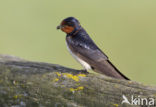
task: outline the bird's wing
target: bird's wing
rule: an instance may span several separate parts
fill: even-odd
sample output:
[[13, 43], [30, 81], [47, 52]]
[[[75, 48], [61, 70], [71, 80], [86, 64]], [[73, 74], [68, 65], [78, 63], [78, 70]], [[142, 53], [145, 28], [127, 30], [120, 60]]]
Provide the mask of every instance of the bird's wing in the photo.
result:
[[80, 58], [89, 64], [90, 64], [94, 71], [97, 72], [104, 74], [111, 77], [123, 79], [129, 79], [126, 77], [120, 72], [116, 68], [108, 59], [108, 58], [95, 44], [89, 37], [87, 38], [85, 38], [81, 36], [82, 37], [80, 37], [76, 39], [68, 38], [68, 37], [66, 38], [67, 42], [67, 43], [69, 47], [72, 51], [75, 54]]
[[81, 58], [81, 56], [83, 60], [86, 59], [92, 61], [108, 60], [108, 58], [96, 45], [91, 39], [88, 35], [87, 38], [85, 34], [85, 36], [82, 35], [77, 38], [74, 38], [74, 39], [71, 37], [67, 38], [69, 37], [66, 38], [67, 42], [67, 43], [69, 47], [74, 53], [75, 54]]

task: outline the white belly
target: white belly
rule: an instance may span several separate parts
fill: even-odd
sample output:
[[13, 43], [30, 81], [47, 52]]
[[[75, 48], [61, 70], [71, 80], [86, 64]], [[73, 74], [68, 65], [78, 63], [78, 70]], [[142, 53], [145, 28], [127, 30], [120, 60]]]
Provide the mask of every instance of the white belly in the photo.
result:
[[72, 52], [68, 46], [68, 44], [66, 42], [67, 48], [68, 50], [73, 57], [85, 68], [83, 69], [90, 70], [91, 68], [91, 66], [86, 62], [78, 57], [73, 53]]

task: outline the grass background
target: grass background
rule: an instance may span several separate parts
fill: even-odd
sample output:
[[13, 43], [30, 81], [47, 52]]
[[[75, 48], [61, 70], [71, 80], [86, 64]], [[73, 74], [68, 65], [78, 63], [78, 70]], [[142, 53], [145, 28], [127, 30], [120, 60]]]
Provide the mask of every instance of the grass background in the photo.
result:
[[56, 31], [56, 27], [60, 22], [61, 20], [69, 16], [73, 16], [80, 20], [82, 25], [87, 31], [98, 46], [108, 55], [110, 59], [118, 69], [134, 81], [138, 81], [147, 84], [156, 84], [156, 61], [155, 63], [156, 55], [156, 1], [154, 0], [89, 0], [1, 0], [0, 3], [0, 54], [8, 54], [17, 56], [21, 57], [25, 59], [36, 61], [53, 63], [58, 64], [72, 68], [81, 69], [82, 67], [71, 57], [66, 48], [65, 39], [65, 34], [60, 31]]

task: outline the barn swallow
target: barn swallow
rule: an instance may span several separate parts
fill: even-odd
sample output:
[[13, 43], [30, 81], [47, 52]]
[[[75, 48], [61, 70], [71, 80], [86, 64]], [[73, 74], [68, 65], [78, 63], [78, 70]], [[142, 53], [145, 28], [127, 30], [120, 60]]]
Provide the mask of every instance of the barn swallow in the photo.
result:
[[120, 72], [109, 60], [105, 53], [100, 50], [99, 48], [93, 41], [89, 36], [87, 32], [85, 30], [80, 24], [80, 23], [76, 18], [72, 17], [67, 17], [69, 18], [64, 19], [58, 27], [57, 25], [57, 29], [60, 29], [67, 34], [66, 37], [66, 41], [67, 47], [72, 56], [83, 66], [86, 71], [91, 69], [96, 72], [103, 74], [107, 76], [119, 79], [121, 79], [130, 80]]

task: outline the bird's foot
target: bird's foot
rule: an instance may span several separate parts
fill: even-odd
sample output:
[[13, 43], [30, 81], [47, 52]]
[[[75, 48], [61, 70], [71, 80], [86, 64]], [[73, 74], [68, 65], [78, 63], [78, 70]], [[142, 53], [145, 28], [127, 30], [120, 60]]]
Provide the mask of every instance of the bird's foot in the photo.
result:
[[89, 74], [89, 72], [88, 71], [83, 69], [84, 70], [80, 70], [81, 72], [79, 73]]

